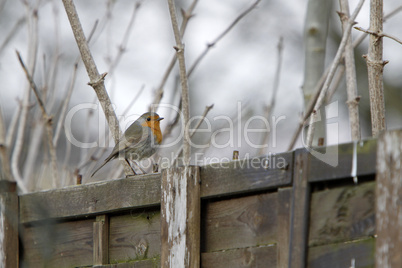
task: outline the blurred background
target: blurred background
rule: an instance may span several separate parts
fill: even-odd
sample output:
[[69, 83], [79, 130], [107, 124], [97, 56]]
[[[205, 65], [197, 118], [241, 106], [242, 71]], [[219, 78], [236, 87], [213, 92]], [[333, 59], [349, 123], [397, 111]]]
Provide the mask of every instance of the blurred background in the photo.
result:
[[[51, 0], [20, 1], [0, 0], [0, 26], [2, 34], [0, 38], [0, 103], [6, 132], [5, 139], [10, 160], [20, 172], [21, 179], [30, 191], [75, 184], [77, 174], [83, 175], [83, 183], [121, 177], [122, 171], [119, 161], [112, 162], [93, 178], [88, 176], [106, 156], [114, 145], [93, 89], [87, 85], [89, 79], [80, 58], [76, 43], [61, 1]], [[302, 89], [305, 63], [303, 35], [308, 1], [280, 1], [262, 1], [246, 15], [221, 39], [212, 46], [196, 67], [189, 78], [191, 116], [202, 116], [206, 106], [214, 105], [205, 118], [210, 124], [209, 131], [195, 134], [193, 140], [195, 144], [209, 145], [212, 139], [219, 145], [191, 151], [201, 154], [202, 164], [208, 164], [212, 158], [231, 158], [233, 150], [239, 150], [241, 158], [287, 151], [293, 134], [301, 117], [304, 106]], [[87, 37], [93, 31], [90, 48], [100, 73], [108, 72], [105, 84], [119, 119], [121, 128], [125, 130], [138, 116], [147, 111], [153, 102], [167, 68], [175, 52], [173, 48], [175, 43], [166, 1], [92, 0], [74, 2]], [[184, 36], [186, 62], [188, 70], [206, 47], [225, 31], [239, 15], [256, 2], [248, 0], [197, 1]], [[402, 45], [384, 37], [384, 59], [389, 61], [384, 70], [384, 80], [387, 129], [402, 129], [402, 75]], [[49, 151], [41, 113], [16, 55], [17, 49], [33, 75], [49, 114], [53, 116], [54, 140], [60, 179], [55, 182], [51, 175]], [[361, 97], [359, 109], [362, 138], [370, 138], [371, 132], [369, 98], [367, 84], [367, 67], [362, 55], [367, 53], [369, 41], [367, 37], [355, 50], [358, 92]], [[329, 103], [337, 102], [337, 116], [331, 120], [339, 125], [337, 133], [328, 133], [327, 144], [351, 142], [344, 80], [341, 81]], [[164, 93], [157, 111], [164, 119], [161, 125], [164, 132], [171, 125], [176, 115], [170, 106], [179, 106], [180, 91], [176, 64], [164, 87]], [[332, 61], [342, 36], [341, 24], [337, 12], [339, 8], [338, 1], [333, 1], [330, 12], [325, 62], [327, 67]], [[266, 128], [260, 117], [266, 117], [266, 107], [271, 101], [278, 59], [282, 66], [274, 105], [269, 117], [277, 121], [275, 130], [271, 129], [266, 143], [262, 132], [249, 133], [251, 143], [246, 141], [243, 132], [245, 127], [256, 130]], [[384, 32], [401, 38], [402, 13], [397, 13], [384, 23]], [[174, 158], [181, 144], [177, 142], [160, 150], [153, 160]], [[358, 26], [369, 29], [369, 1], [366, 1], [356, 20]], [[165, 138], [165, 145], [176, 140], [182, 130], [179, 122]], [[384, 15], [399, 9], [399, 1], [385, 1]], [[187, 10], [193, 1], [176, 1], [177, 9]], [[282, 57], [278, 56], [277, 45], [283, 37]], [[352, 0], [349, 3], [351, 14], [359, 1]], [[251, 144], [268, 144], [263, 150]], [[352, 39], [363, 33], [353, 30]], [[302, 147], [300, 136], [294, 148]], [[24, 99], [29, 101], [24, 116]], [[209, 129], [205, 121], [199, 129]], [[246, 121], [254, 116], [255, 120]]]

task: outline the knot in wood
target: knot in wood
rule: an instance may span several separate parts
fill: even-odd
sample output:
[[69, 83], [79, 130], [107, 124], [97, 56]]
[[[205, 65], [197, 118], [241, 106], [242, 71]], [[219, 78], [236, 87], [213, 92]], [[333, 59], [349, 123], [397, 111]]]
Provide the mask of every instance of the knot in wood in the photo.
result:
[[141, 238], [138, 244], [135, 248], [136, 248], [136, 252], [137, 256], [143, 257], [147, 257], [145, 256], [148, 248], [148, 244], [145, 240], [144, 238]]

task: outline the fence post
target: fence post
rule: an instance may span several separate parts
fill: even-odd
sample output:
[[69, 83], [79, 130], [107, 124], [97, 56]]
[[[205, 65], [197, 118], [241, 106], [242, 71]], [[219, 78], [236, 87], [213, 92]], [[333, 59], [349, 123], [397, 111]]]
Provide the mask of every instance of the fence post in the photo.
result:
[[295, 150], [295, 157], [293, 175], [293, 188], [291, 208], [290, 238], [289, 259], [289, 267], [294, 268], [301, 268], [306, 267], [308, 246], [308, 235], [310, 191], [310, 186], [308, 181], [309, 165], [309, 153], [304, 149]]
[[17, 183], [3, 180], [0, 183], [0, 267], [19, 267], [19, 256], [18, 231], [18, 195], [16, 189], [16, 184]]
[[376, 230], [377, 234], [376, 245], [376, 267], [386, 268], [389, 267], [402, 267], [402, 176], [402, 130], [383, 132], [378, 141], [377, 148], [377, 162], [376, 167], [377, 171], [376, 180]]
[[178, 268], [191, 267], [200, 267], [200, 174], [199, 167], [191, 166], [185, 167], [176, 167], [163, 170], [162, 174], [161, 191], [161, 267]]

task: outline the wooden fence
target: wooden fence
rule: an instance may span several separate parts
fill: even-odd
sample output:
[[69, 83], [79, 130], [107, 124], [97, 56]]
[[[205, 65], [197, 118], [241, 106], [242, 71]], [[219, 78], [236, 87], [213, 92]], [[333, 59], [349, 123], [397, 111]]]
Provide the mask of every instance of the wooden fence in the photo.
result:
[[173, 168], [158, 174], [151, 174], [116, 180], [75, 186], [17, 196], [14, 184], [5, 182], [0, 183], [0, 265], [4, 267], [147, 267], [363, 267], [402, 267], [402, 183], [401, 172], [402, 131], [391, 131], [384, 134], [378, 141], [370, 140], [331, 147], [321, 148], [320, 151], [339, 160], [336, 168], [319, 160], [303, 149], [291, 152], [246, 160], [241, 160], [199, 167]]

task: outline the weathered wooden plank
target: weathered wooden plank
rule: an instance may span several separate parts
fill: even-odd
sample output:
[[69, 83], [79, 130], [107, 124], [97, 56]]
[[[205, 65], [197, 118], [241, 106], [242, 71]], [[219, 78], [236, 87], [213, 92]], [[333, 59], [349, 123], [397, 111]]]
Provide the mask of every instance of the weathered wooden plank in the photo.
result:
[[277, 267], [276, 254], [276, 246], [272, 245], [268, 245], [270, 246], [265, 246], [242, 248], [222, 251], [206, 253], [201, 253], [201, 267], [206, 268], [210, 268], [245, 267]]
[[152, 258], [154, 259], [150, 259], [144, 260], [134, 261], [123, 263], [119, 263], [106, 265], [96, 266], [96, 268], [160, 268], [160, 259], [158, 258]]
[[309, 200], [310, 202], [310, 185], [308, 181], [309, 167], [308, 152], [302, 149], [300, 149], [295, 151], [295, 159], [293, 179], [293, 187], [291, 211], [290, 245], [289, 256], [289, 267], [294, 268], [301, 267], [299, 268], [305, 267], [306, 262], [308, 230]]
[[154, 207], [151, 209], [140, 209], [132, 211], [129, 214], [110, 216], [109, 245], [109, 255], [110, 263], [121, 263], [136, 260], [151, 259], [160, 259], [161, 242], [160, 239], [160, 207]]
[[377, 241], [376, 244], [376, 267], [402, 267], [402, 130], [396, 130], [383, 133], [378, 140], [377, 163], [377, 171], [376, 182], [377, 180], [376, 195], [377, 199], [376, 204]]
[[5, 181], [0, 181], [0, 267], [19, 267], [19, 252], [18, 229], [18, 196], [16, 190], [16, 183], [7, 181], [3, 180]]
[[309, 236], [309, 245], [314, 246], [352, 240], [370, 236], [375, 234], [375, 182], [360, 183], [355, 186], [351, 180], [351, 185], [329, 189], [312, 193], [311, 198]]
[[321, 268], [323, 267], [328, 268], [351, 267], [374, 267], [374, 262], [375, 240], [373, 237], [368, 239], [361, 240], [318, 246], [309, 248], [308, 267], [313, 268]]
[[117, 180], [100, 182], [68, 187], [60, 189], [44, 191], [20, 196], [20, 219], [21, 223], [25, 223], [48, 218], [62, 218], [81, 217], [93, 214], [123, 210], [134, 207], [140, 207], [158, 205], [160, 201], [160, 174], [148, 174], [146, 175], [136, 176]]
[[[136, 208], [160, 205], [160, 174], [154, 173], [116, 180], [93, 183], [28, 194], [20, 196], [20, 220], [22, 224], [49, 218], [80, 218], [90, 215], [96, 215]], [[205, 199], [220, 196], [226, 196], [265, 190], [290, 185], [292, 181], [293, 157], [293, 151], [277, 155], [203, 166], [200, 171], [201, 181], [201, 197]], [[350, 177], [352, 168], [353, 143], [339, 146], [339, 162], [337, 167], [332, 167], [311, 156], [310, 161], [311, 170], [308, 177], [310, 182]], [[357, 143], [357, 175], [374, 174], [375, 150], [375, 140], [364, 141], [362, 147]]]
[[79, 221], [59, 222], [59, 223], [47, 221], [48, 222], [40, 222], [40, 225], [22, 226], [21, 238], [23, 250], [23, 256], [21, 256], [21, 267], [57, 267], [59, 268], [92, 265], [93, 257], [93, 219]]
[[277, 213], [278, 217], [277, 224], [277, 249], [278, 267], [289, 267], [290, 231], [290, 209], [292, 193], [292, 187], [287, 187], [285, 188], [279, 188], [277, 196]]
[[[376, 145], [377, 141], [374, 139], [364, 140], [366, 141], [357, 142], [355, 146], [354, 143], [349, 143], [324, 147], [313, 148], [315, 152], [324, 154], [317, 157], [311, 155], [309, 160], [310, 170], [308, 177], [310, 182], [324, 181], [352, 177], [353, 156], [355, 153], [356, 159], [356, 175], [359, 176], [371, 175], [375, 174], [376, 153]], [[356, 149], [354, 154], [354, 148]]]
[[[99, 182], [28, 194], [20, 196], [20, 223], [25, 223], [50, 218], [65, 218], [78, 217], [137, 208], [160, 205], [160, 174], [156, 173], [109, 181]], [[225, 163], [221, 165], [212, 165], [201, 167], [201, 197], [205, 198], [242, 193], [272, 188], [291, 184], [291, 178], [292, 152], [271, 156]]]
[[277, 192], [272, 193], [263, 193], [258, 195], [236, 198], [227, 200], [217, 201], [207, 203], [203, 209], [203, 216], [202, 251], [205, 252], [237, 248], [242, 248], [274, 243], [277, 241]]
[[109, 250], [109, 217], [106, 215], [98, 215], [93, 225], [93, 264], [96, 265], [109, 264], [109, 258], [108, 254]]
[[201, 206], [200, 191], [200, 176], [199, 167], [190, 166], [186, 167], [171, 168], [164, 170], [162, 174], [161, 207], [161, 267], [168, 267], [172, 268], [181, 267], [200, 267], [200, 210]]
[[249, 159], [227, 162], [213, 164], [201, 167], [201, 197], [208, 197], [221, 196], [249, 192], [255, 190], [264, 190], [281, 186], [291, 185], [291, 181], [293, 161], [293, 152], [283, 153], [284, 154], [271, 155]]

